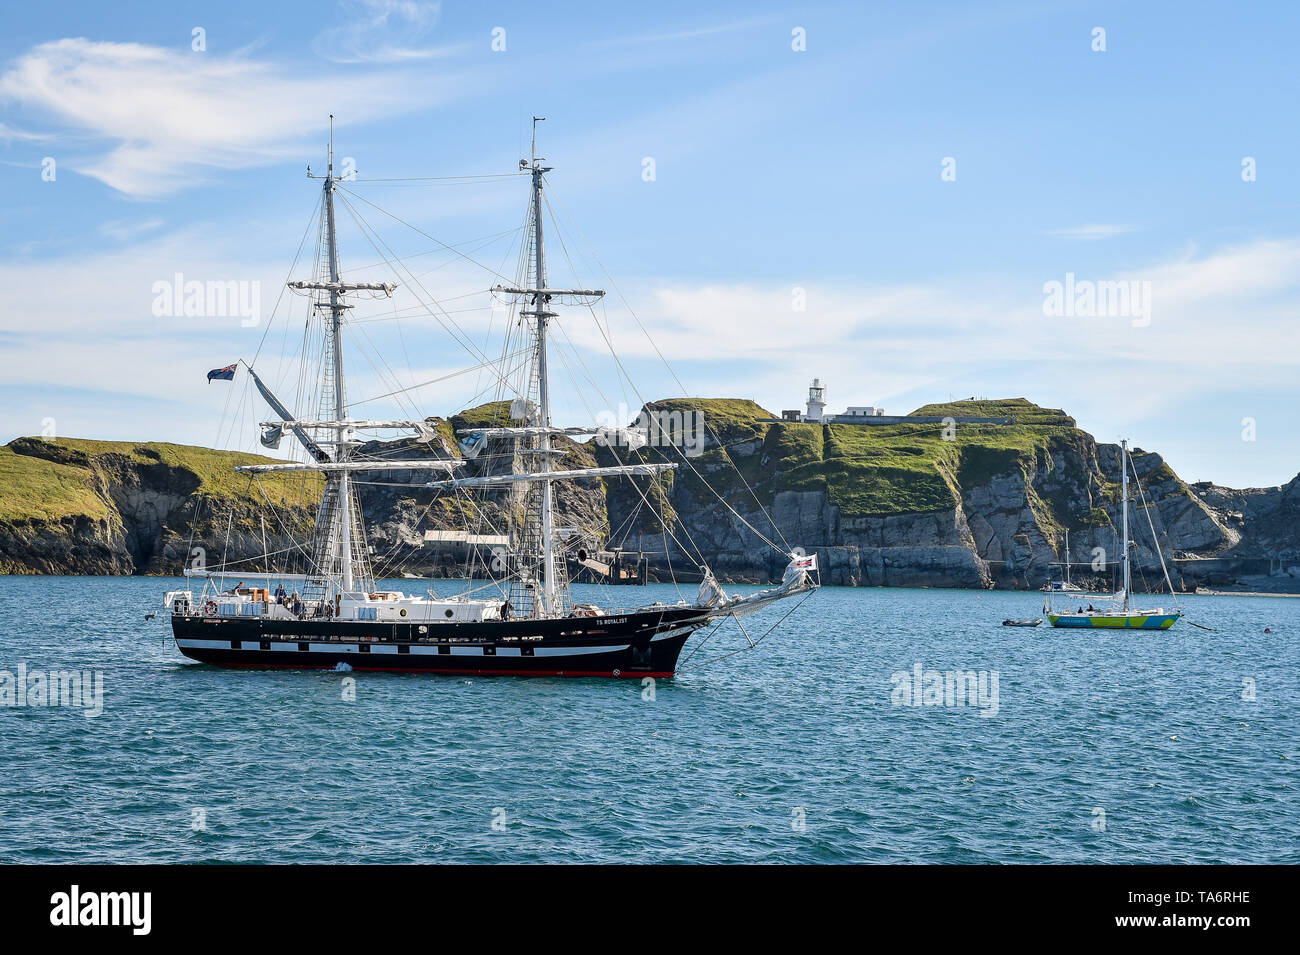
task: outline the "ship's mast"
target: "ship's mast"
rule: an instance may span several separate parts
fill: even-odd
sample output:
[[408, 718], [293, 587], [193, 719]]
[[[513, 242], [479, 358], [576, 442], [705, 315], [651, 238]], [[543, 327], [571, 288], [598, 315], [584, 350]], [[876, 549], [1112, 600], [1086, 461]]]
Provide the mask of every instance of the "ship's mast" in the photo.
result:
[[[536, 454], [540, 459], [536, 474], [527, 475], [528, 481], [540, 483], [539, 533], [535, 539], [526, 533], [522, 538], [529, 550], [528, 560], [540, 560], [542, 594], [534, 602], [541, 616], [557, 616], [563, 612], [567, 593], [558, 562], [561, 558], [555, 527], [554, 481], [549, 475], [555, 470], [550, 459], [554, 453], [547, 354], [548, 324], [558, 314], [550, 309], [554, 301], [592, 302], [604, 295], [603, 291], [587, 289], [552, 289], [546, 285], [546, 275], [542, 196], [544, 174], [551, 170], [536, 153], [536, 127], [545, 117], [534, 117], [530, 158], [520, 160], [520, 169], [529, 171], [531, 177], [532, 261], [533, 281], [531, 287], [496, 286], [496, 292], [513, 296], [522, 303], [519, 316], [530, 323], [534, 351], [532, 371], [536, 376], [537, 406], [531, 413], [530, 429], [523, 429], [537, 436]], [[538, 542], [536, 551], [527, 543], [530, 539]], [[529, 523], [530, 530], [538, 525]]]
[[[345, 393], [341, 327], [344, 308], [338, 285], [340, 278], [336, 229], [334, 191], [336, 180], [334, 175], [333, 116], [329, 118], [331, 125], [327, 172], [323, 182], [326, 223], [327, 254], [330, 287], [329, 291], [334, 393], [334, 418], [341, 422], [347, 419]], [[341, 585], [343, 592], [351, 592], [354, 586], [353, 573], [351, 491], [348, 473], [340, 470], [338, 477], [336, 517], [339, 548]], [[348, 458], [348, 428], [340, 426], [336, 432], [336, 461], [343, 464]]]
[[[529, 166], [532, 178], [532, 207], [535, 285], [537, 292], [532, 310], [522, 313], [534, 318], [537, 340], [537, 367], [539, 382], [539, 406], [537, 412], [537, 425], [544, 429], [551, 427], [547, 357], [547, 329], [549, 321], [556, 314], [548, 310], [549, 295], [544, 294], [546, 281], [542, 207], [541, 202], [543, 175], [550, 167], [543, 167], [536, 153], [536, 125], [545, 117], [534, 117]], [[558, 611], [555, 559], [553, 500], [553, 483], [544, 479], [541, 483], [541, 533], [543, 568], [544, 613], [552, 614]], [[551, 472], [551, 435], [545, 429], [539, 439], [540, 472]]]
[[349, 459], [352, 442], [352, 429], [348, 421], [343, 357], [342, 326], [344, 313], [350, 306], [344, 300], [345, 293], [360, 290], [391, 292], [391, 287], [374, 283], [346, 283], [341, 280], [336, 226], [335, 203], [336, 184], [342, 180], [334, 174], [333, 117], [331, 113], [326, 175], [316, 177], [308, 170], [309, 177], [322, 179], [325, 251], [327, 281], [291, 282], [290, 287], [328, 293], [328, 302], [321, 302], [318, 307], [328, 308], [329, 357], [333, 382], [332, 420], [325, 422], [335, 434], [335, 449], [321, 508], [328, 508], [328, 526], [324, 528], [323, 548], [318, 552], [323, 559], [322, 572], [337, 572], [340, 594], [371, 586], [368, 563], [363, 556], [359, 562], [354, 551], [354, 530], [359, 534], [361, 527], [353, 506]]
[[1121, 443], [1122, 497], [1122, 555], [1123, 589], [1124, 596], [1123, 603], [1124, 612], [1129, 611], [1131, 579], [1130, 567], [1128, 513], [1128, 483], [1127, 440], [1123, 439]]
[[1065, 532], [1065, 563], [1064, 567], [1065, 581], [1066, 586], [1070, 583], [1070, 560], [1071, 562], [1069, 543], [1069, 535], [1068, 528]]

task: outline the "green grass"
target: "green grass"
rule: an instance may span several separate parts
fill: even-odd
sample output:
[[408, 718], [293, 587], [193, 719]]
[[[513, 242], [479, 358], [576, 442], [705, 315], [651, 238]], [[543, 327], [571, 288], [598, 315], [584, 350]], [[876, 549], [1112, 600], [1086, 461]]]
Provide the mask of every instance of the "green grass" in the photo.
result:
[[517, 420], [510, 417], [510, 400], [489, 402], [460, 412], [449, 419], [452, 428], [457, 432], [470, 429], [505, 427], [520, 424]]
[[61, 464], [16, 453], [8, 447], [0, 447], [0, 521], [31, 520], [60, 520], [66, 517], [84, 516], [97, 521], [109, 517], [110, 511], [107, 505], [94, 491], [92, 485], [93, 475], [88, 467]]
[[[765, 471], [771, 491], [826, 488], [830, 501], [847, 517], [873, 517], [951, 509], [957, 503], [961, 488], [986, 484], [996, 476], [1051, 469], [1051, 452], [1059, 442], [1078, 442], [1080, 435], [1067, 415], [1051, 409], [1041, 409], [1021, 398], [996, 401], [955, 402], [918, 408], [919, 415], [997, 417], [1016, 416], [1016, 425], [958, 424], [947, 441], [941, 424], [874, 425], [781, 423], [772, 425], [764, 446]], [[1053, 524], [1058, 518], [1052, 503], [1035, 497], [1031, 504], [1045, 521]]]
[[323, 480], [320, 474], [295, 472], [263, 474], [257, 481], [233, 470], [233, 466], [277, 462], [265, 456], [158, 442], [130, 442], [67, 438], [18, 438], [0, 451], [0, 518], [9, 520], [27, 518], [45, 519], [79, 515], [100, 519], [109, 516], [112, 510], [97, 492], [97, 470], [123, 463], [166, 468], [193, 475], [196, 492], [219, 500], [263, 502], [263, 494], [279, 507], [312, 507], [318, 502]]
[[1025, 398], [1010, 398], [1012, 399], [967, 400], [925, 405], [912, 412], [913, 416], [929, 416], [1014, 417], [1016, 425], [1060, 426], [1074, 428], [1076, 421], [1062, 410], [1041, 408]]
[[696, 411], [702, 416], [705, 433], [727, 445], [763, 437], [768, 427], [758, 419], [774, 417], [754, 401], [746, 399], [710, 398], [677, 398], [655, 401], [649, 406], [656, 411]]
[[867, 426], [832, 424], [825, 426], [824, 468], [830, 500], [847, 517], [860, 517], [940, 510], [953, 507], [957, 501], [949, 478], [957, 459], [954, 443], [942, 441], [940, 427], [915, 425]]
[[823, 467], [825, 452], [825, 430], [822, 425], [809, 423], [788, 423], [771, 427], [764, 445], [760, 462], [766, 458], [773, 473], [774, 490], [826, 490], [827, 477]]
[[445, 442], [447, 447], [454, 450], [458, 446], [459, 438], [455, 433], [454, 427], [452, 423], [449, 419], [440, 419], [435, 419], [435, 433]]
[[[696, 499], [706, 502], [714, 497], [701, 483], [701, 476], [717, 492], [731, 501], [749, 501], [748, 485], [766, 505], [781, 491], [824, 490], [843, 516], [853, 518], [948, 510], [958, 502], [961, 487], [984, 484], [997, 475], [1049, 470], [1054, 442], [1078, 442], [1080, 435], [1070, 417], [1055, 409], [1042, 409], [1023, 399], [951, 403], [925, 406], [916, 414], [943, 416], [1016, 417], [1014, 426], [957, 424], [953, 441], [945, 440], [941, 424], [860, 425], [772, 422], [770, 413], [752, 401], [736, 399], [677, 399], [655, 402], [652, 407], [662, 410], [701, 410], [712, 436], [716, 435], [728, 453], [715, 447], [675, 472]], [[1052, 502], [1035, 498], [1031, 504], [1049, 524], [1058, 519]], [[640, 457], [645, 460], [678, 460], [649, 448]], [[757, 453], [739, 453], [739, 448], [754, 441], [761, 441]]]

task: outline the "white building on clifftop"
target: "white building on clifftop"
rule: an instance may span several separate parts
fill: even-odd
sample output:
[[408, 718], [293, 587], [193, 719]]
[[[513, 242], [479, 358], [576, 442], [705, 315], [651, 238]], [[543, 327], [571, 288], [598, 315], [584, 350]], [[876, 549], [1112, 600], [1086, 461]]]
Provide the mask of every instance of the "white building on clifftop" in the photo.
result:
[[847, 419], [859, 419], [884, 415], [884, 409], [871, 406], [850, 406], [843, 415], [829, 415], [825, 414], [826, 400], [826, 387], [819, 378], [814, 378], [809, 388], [806, 413], [801, 415], [797, 410], [786, 410], [782, 412], [782, 420], [818, 423], [834, 421], [841, 422]]

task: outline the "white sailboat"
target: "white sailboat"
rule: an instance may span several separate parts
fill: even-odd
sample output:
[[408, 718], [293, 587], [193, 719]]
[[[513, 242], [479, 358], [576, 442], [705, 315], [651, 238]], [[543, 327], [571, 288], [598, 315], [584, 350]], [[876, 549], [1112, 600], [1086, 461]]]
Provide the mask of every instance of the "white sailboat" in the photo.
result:
[[[1133, 544], [1129, 536], [1129, 457], [1126, 439], [1121, 444], [1121, 553], [1122, 581], [1120, 590], [1104, 600], [1097, 598], [1104, 606], [1094, 607], [1090, 598], [1066, 590], [1052, 591], [1044, 600], [1044, 613], [1052, 627], [1083, 628], [1111, 628], [1157, 630], [1169, 629], [1184, 615], [1179, 608], [1138, 609], [1132, 604], [1131, 551]], [[1175, 592], [1148, 512], [1148, 522], [1151, 527], [1153, 541], [1171, 597]], [[1075, 610], [1056, 611], [1052, 607], [1052, 599], [1067, 600], [1072, 603], [1086, 599], [1090, 601], [1086, 608], [1081, 605]]]

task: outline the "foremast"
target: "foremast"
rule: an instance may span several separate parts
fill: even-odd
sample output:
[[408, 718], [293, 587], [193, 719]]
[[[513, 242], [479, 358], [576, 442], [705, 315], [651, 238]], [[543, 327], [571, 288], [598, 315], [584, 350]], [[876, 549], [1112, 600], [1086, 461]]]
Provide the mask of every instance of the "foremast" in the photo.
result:
[[[319, 421], [296, 421], [258, 379], [258, 387], [283, 420], [262, 424], [275, 434], [271, 441], [264, 435], [263, 443], [274, 447], [284, 430], [292, 430], [316, 460], [305, 464], [238, 467], [253, 473], [277, 470], [315, 470], [325, 473], [325, 486], [316, 520], [311, 572], [307, 575], [307, 595], [328, 599], [332, 596], [373, 592], [374, 586], [363, 521], [350, 474], [354, 471], [375, 469], [375, 462], [350, 462], [357, 426], [422, 428], [419, 422], [356, 422], [348, 420], [343, 341], [343, 320], [350, 306], [344, 299], [348, 293], [362, 291], [391, 295], [394, 285], [383, 283], [351, 283], [342, 281], [336, 224], [335, 191], [342, 178], [334, 174], [333, 118], [331, 114], [326, 175], [316, 177], [308, 167], [308, 177], [322, 179], [323, 197], [324, 280], [289, 282], [289, 288], [315, 293], [314, 308], [327, 312]], [[406, 466], [427, 467], [431, 462], [385, 462], [387, 468]], [[306, 431], [333, 433], [333, 440], [310, 440]], [[332, 454], [321, 453], [321, 444], [332, 445]]]
[[[328, 406], [322, 394], [321, 417], [335, 422], [333, 463], [345, 466], [350, 456], [352, 433], [346, 425], [347, 413], [342, 327], [346, 304], [343, 294], [350, 289], [341, 282], [335, 208], [335, 187], [339, 180], [334, 173], [333, 118], [331, 114], [326, 175], [318, 178], [308, 170], [308, 177], [322, 179], [326, 281], [290, 283], [292, 287], [326, 293], [328, 301], [317, 301], [316, 307], [328, 310], [326, 333], [326, 381], [332, 380], [332, 393]], [[326, 596], [330, 578], [337, 580], [339, 593], [373, 590], [360, 513], [353, 499], [353, 488], [347, 468], [339, 468], [328, 473], [317, 520], [314, 561], [321, 574], [322, 596]], [[354, 550], [354, 540], [362, 545], [359, 557]]]
[[[539, 398], [536, 424], [543, 429], [539, 437], [539, 469], [546, 474], [552, 470], [551, 454], [552, 450], [549, 381], [547, 362], [547, 327], [555, 313], [549, 310], [550, 296], [542, 292], [546, 287], [545, 254], [542, 203], [543, 174], [551, 167], [543, 167], [536, 154], [536, 124], [539, 120], [535, 116], [530, 157], [535, 286], [532, 310], [524, 310], [520, 313], [535, 320], [536, 357], [535, 362]], [[541, 482], [541, 525], [543, 594], [543, 614], [557, 614], [561, 611], [556, 570], [553, 481], [544, 478]]]

